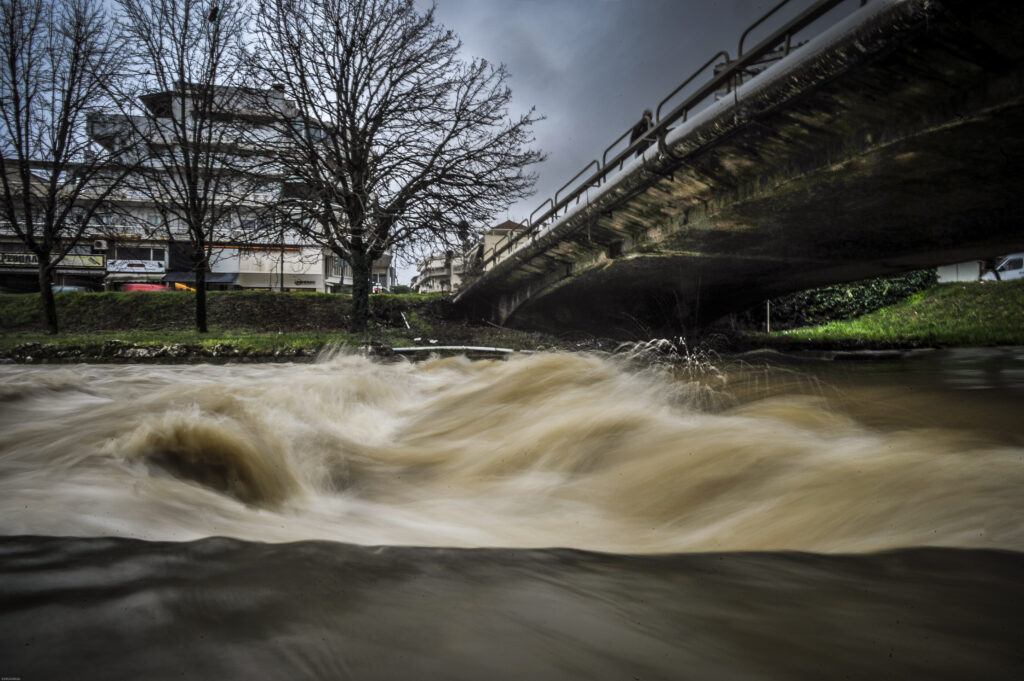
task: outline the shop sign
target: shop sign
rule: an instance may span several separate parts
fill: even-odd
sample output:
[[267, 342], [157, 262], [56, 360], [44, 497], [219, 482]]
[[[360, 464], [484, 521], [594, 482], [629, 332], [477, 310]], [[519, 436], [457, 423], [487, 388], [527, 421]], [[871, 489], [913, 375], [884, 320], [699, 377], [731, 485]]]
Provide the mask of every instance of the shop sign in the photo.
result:
[[[105, 256], [89, 254], [69, 254], [58, 264], [58, 268], [105, 268]], [[18, 253], [2, 252], [0, 256], [0, 266], [17, 267], [23, 267], [27, 266], [38, 267], [38, 257], [32, 253]]]
[[106, 263], [106, 256], [92, 254], [84, 255], [73, 254], [65, 256], [58, 267], [69, 267], [104, 268]]
[[27, 253], [16, 253], [2, 252], [0, 255], [0, 266], [27, 266], [38, 267], [38, 259], [35, 254]]
[[155, 273], [164, 272], [166, 268], [164, 261], [136, 260], [113, 259], [109, 261], [107, 269], [111, 272], [132, 272]]

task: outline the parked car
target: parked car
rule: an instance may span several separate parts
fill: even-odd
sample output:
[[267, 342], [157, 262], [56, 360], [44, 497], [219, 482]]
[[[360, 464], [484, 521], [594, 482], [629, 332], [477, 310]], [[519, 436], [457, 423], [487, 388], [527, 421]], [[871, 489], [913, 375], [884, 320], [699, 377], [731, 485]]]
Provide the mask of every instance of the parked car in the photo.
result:
[[52, 288], [54, 294], [76, 292], [91, 292], [92, 289], [84, 286], [64, 285], [54, 285]]
[[122, 285], [120, 289], [121, 291], [138, 292], [165, 292], [173, 290], [165, 286], [157, 284], [137, 283], [127, 283]]
[[[1024, 253], [1017, 253], [1006, 256], [996, 266], [994, 272], [989, 271], [982, 276], [982, 281], [1006, 281], [1024, 279]], [[998, 280], [995, 273], [996, 271], [999, 275]]]

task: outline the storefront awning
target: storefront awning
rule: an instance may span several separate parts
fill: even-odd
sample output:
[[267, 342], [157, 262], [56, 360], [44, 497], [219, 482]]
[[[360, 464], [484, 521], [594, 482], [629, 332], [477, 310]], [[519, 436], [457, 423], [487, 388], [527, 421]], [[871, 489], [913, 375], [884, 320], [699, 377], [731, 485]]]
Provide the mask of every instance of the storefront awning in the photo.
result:
[[[196, 272], [169, 272], [161, 278], [164, 283], [194, 283], [196, 280]], [[227, 273], [207, 272], [205, 276], [205, 280], [207, 284], [233, 284], [238, 277], [238, 273]]]

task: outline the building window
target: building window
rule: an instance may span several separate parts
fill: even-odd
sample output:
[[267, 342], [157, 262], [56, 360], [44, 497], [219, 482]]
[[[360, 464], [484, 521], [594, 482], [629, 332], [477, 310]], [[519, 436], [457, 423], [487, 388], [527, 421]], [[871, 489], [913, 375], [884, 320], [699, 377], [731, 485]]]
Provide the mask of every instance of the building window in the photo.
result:
[[346, 262], [342, 258], [335, 256], [330, 256], [326, 258], [326, 267], [327, 269], [326, 276], [329, 277], [337, 276], [343, 279], [345, 275]]
[[156, 248], [118, 245], [114, 249], [112, 259], [117, 260], [145, 260], [164, 261], [165, 255], [165, 248]]

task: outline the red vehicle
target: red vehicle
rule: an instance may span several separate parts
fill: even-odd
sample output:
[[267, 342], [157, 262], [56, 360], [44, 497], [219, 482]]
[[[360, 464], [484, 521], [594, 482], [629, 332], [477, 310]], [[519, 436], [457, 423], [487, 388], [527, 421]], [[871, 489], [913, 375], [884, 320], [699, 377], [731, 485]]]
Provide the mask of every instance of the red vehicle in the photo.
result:
[[121, 286], [121, 291], [138, 292], [166, 292], [172, 290], [169, 288], [158, 284], [136, 283], [126, 283]]

